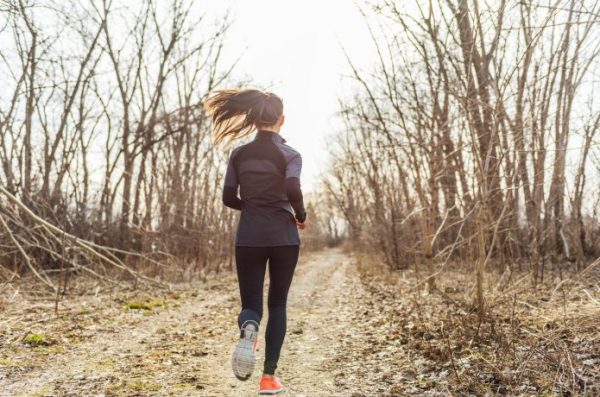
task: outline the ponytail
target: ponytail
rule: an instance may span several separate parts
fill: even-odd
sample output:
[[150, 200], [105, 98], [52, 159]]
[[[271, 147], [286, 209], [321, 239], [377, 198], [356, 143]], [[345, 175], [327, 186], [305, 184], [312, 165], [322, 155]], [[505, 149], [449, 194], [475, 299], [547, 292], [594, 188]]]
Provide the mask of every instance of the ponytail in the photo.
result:
[[255, 127], [259, 128], [275, 124], [283, 113], [283, 102], [277, 95], [254, 89], [233, 89], [216, 91], [209, 96], [204, 105], [205, 110], [212, 119], [214, 126], [213, 134], [215, 143], [227, 142], [249, 135]]

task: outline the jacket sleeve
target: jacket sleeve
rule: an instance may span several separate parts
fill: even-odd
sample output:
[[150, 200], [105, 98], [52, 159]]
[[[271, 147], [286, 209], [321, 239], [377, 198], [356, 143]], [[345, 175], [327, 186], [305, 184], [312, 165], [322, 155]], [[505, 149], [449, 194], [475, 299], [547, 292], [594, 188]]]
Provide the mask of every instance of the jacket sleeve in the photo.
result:
[[236, 172], [233, 159], [235, 154], [235, 149], [230, 156], [225, 176], [222, 198], [224, 205], [232, 209], [241, 210], [242, 204], [241, 200], [238, 196], [238, 189], [239, 183]]
[[300, 179], [302, 164], [302, 159], [300, 154], [296, 153], [288, 162], [286, 166], [285, 188], [288, 199], [294, 210], [296, 219], [300, 222], [304, 222], [306, 218], [306, 213], [303, 201], [303, 196], [301, 188]]

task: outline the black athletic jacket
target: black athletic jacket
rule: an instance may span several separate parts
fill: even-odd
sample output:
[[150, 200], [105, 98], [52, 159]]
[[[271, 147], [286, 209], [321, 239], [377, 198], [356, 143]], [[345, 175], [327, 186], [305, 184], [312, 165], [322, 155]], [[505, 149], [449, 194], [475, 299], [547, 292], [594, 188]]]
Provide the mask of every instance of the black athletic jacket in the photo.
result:
[[[257, 247], [291, 245], [300, 245], [299, 233], [294, 219], [304, 222], [306, 215], [300, 183], [300, 176], [302, 164], [301, 154], [286, 144], [284, 140], [278, 133], [260, 130], [253, 141], [234, 149], [230, 157], [225, 178], [223, 193], [223, 203], [230, 208], [241, 210], [235, 245]], [[238, 198], [238, 186], [240, 195]]]

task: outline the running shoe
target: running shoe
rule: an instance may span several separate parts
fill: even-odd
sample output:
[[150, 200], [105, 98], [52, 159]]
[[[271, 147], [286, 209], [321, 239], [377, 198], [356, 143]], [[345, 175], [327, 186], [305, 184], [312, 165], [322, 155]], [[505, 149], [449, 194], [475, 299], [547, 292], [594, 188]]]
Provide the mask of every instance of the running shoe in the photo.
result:
[[247, 321], [242, 325], [241, 336], [236, 346], [232, 356], [232, 366], [235, 376], [240, 380], [244, 381], [250, 378], [256, 362], [255, 353], [257, 341], [258, 329], [258, 324], [253, 321]]
[[280, 381], [279, 378], [273, 375], [269, 375], [263, 374], [260, 382], [260, 386], [258, 394], [263, 395], [274, 395], [279, 393], [285, 390]]

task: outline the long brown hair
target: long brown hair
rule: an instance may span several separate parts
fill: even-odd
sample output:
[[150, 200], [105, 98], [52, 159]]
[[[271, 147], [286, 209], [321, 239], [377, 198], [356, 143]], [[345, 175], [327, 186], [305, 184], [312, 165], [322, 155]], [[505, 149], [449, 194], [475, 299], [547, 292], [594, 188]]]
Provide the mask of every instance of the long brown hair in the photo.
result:
[[216, 143], [225, 141], [229, 142], [233, 140], [250, 134], [255, 126], [259, 128], [275, 124], [283, 113], [283, 103], [281, 98], [275, 94], [254, 89], [230, 89], [216, 91], [212, 93], [204, 103], [204, 107], [207, 113], [212, 119], [214, 126], [213, 136]]

